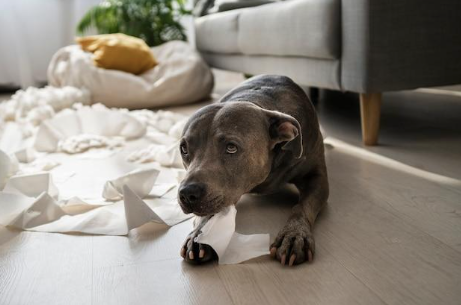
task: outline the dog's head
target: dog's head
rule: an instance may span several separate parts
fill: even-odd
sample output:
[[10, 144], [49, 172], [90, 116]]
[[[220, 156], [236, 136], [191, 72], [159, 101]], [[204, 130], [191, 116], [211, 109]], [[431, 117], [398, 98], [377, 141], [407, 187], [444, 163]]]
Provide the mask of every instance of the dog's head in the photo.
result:
[[276, 153], [290, 152], [296, 158], [301, 157], [303, 150], [300, 123], [294, 118], [281, 112], [265, 110], [251, 103], [245, 102], [228, 102], [210, 105], [201, 109], [190, 118], [184, 129], [179, 148], [187, 173], [179, 188], [178, 199], [182, 209], [186, 213], [192, 213], [202, 216], [218, 213], [222, 208], [236, 203], [243, 194], [247, 193], [265, 180], [270, 173], [273, 159]]

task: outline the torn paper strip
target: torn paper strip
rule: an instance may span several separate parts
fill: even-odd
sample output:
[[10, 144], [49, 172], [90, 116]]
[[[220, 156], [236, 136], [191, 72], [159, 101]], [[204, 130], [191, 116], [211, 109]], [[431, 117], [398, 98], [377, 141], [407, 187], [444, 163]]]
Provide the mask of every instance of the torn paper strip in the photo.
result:
[[25, 164], [21, 164], [19, 171], [18, 169], [18, 174], [32, 174], [40, 172], [49, 171], [59, 166], [61, 163], [48, 157], [42, 157], [42, 158], [34, 160], [33, 162]]
[[[37, 151], [48, 152], [56, 152], [60, 146], [63, 151], [69, 151], [72, 153], [83, 151], [99, 143], [98, 145], [108, 145], [115, 141], [109, 139], [115, 137], [128, 140], [135, 139], [143, 136], [146, 131], [145, 125], [134, 117], [129, 115], [125, 112], [107, 109], [102, 105], [97, 104], [90, 107], [82, 107], [76, 110], [67, 109], [61, 112], [50, 119], [43, 122], [40, 126], [37, 133], [34, 146]], [[102, 136], [97, 138], [90, 135]]]
[[101, 148], [105, 147], [109, 149], [114, 149], [114, 148], [123, 146], [125, 142], [124, 138], [120, 137], [107, 137], [99, 135], [89, 134], [78, 134], [67, 138], [58, 142], [58, 151], [64, 152], [70, 154], [74, 154], [83, 152], [88, 150], [92, 148]]
[[126, 162], [124, 158], [117, 154], [107, 158], [99, 159], [81, 159], [74, 156], [65, 156], [61, 158], [62, 164], [51, 172], [56, 177], [55, 181], [60, 192], [60, 199], [67, 200], [74, 197], [78, 197], [87, 202], [97, 204], [105, 200], [103, 193], [104, 186], [107, 181], [111, 181], [123, 176], [140, 168], [131, 163]]
[[23, 126], [12, 122], [6, 122], [2, 127], [0, 131], [1, 132], [0, 137], [0, 150], [1, 150], [8, 154], [12, 154], [17, 151], [25, 147], [26, 146]]
[[127, 226], [129, 230], [139, 227], [144, 224], [148, 222], [152, 221], [160, 223], [165, 223], [153, 210], [146, 205], [144, 201], [131, 190], [128, 186], [124, 185], [123, 188], [124, 204], [126, 219]]
[[[15, 96], [22, 101], [9, 103], [4, 107], [0, 107], [0, 150], [0, 180], [0, 200], [0, 224], [26, 230], [46, 232], [78, 232], [90, 234], [125, 235], [131, 230], [150, 221], [171, 226], [190, 218], [191, 214], [185, 216], [177, 202], [177, 187], [185, 174], [177, 142], [188, 118], [168, 111], [129, 111], [125, 109], [109, 109], [101, 105], [85, 106], [74, 103], [79, 99], [70, 99], [67, 93], [62, 94], [55, 92], [41, 99], [29, 98], [45, 91], [30, 91], [26, 94]], [[236, 263], [268, 253], [268, 235], [242, 235], [235, 232], [235, 208], [231, 207], [228, 212], [215, 215], [205, 227], [199, 238], [217, 250], [221, 264]], [[131, 157], [132, 162], [127, 162], [127, 156]]]
[[51, 196], [44, 192], [38, 196], [34, 202], [29, 206], [18, 214], [8, 225], [14, 227], [24, 229], [32, 229], [41, 225], [49, 223], [61, 218], [65, 215], [65, 213]]
[[158, 216], [155, 210], [150, 208], [144, 201], [131, 191], [124, 190], [125, 197], [124, 202], [120, 201], [110, 205], [96, 207], [93, 205], [87, 205], [91, 208], [85, 209], [83, 204], [79, 206], [74, 205], [70, 210], [60, 206], [55, 199], [44, 192], [36, 198], [24, 196], [25, 195], [0, 192], [0, 225], [9, 226], [25, 230], [45, 232], [57, 232], [61, 233], [76, 232], [91, 234], [118, 235], [126, 235], [130, 230], [152, 221], [168, 225], [173, 225], [192, 217], [187, 215], [183, 215], [179, 217], [177, 211], [167, 216], [162, 209], [162, 217]]
[[123, 199], [124, 187], [128, 187], [132, 191], [139, 197], [144, 198], [149, 194], [153, 187], [159, 173], [158, 169], [147, 169], [145, 170], [136, 170], [113, 180], [110, 180], [105, 183], [102, 196], [106, 199], [114, 201]]
[[209, 245], [214, 249], [218, 256], [219, 260], [219, 264], [235, 264], [263, 255], [269, 254], [269, 234], [265, 234], [243, 235], [235, 232], [235, 221], [237, 210], [233, 205], [221, 212], [213, 216], [205, 225], [202, 229], [202, 233], [196, 237], [195, 242]]
[[[193, 217], [193, 214], [184, 214], [177, 201], [176, 197], [169, 196], [165, 196], [162, 198], [144, 199], [145, 204], [149, 206], [163, 221], [166, 225], [172, 226], [182, 222]], [[177, 187], [170, 192], [177, 194]]]
[[182, 159], [179, 150], [179, 143], [177, 142], [168, 146], [153, 144], [146, 148], [131, 153], [127, 158], [128, 161], [140, 163], [153, 162], [153, 161], [157, 162], [161, 165], [167, 167], [183, 168]]
[[14, 157], [10, 156], [6, 153], [4, 151], [0, 150], [0, 190], [2, 190], [10, 177], [14, 175], [18, 170], [19, 166], [17, 161]]
[[34, 149], [30, 147], [26, 147], [18, 150], [15, 153], [15, 155], [18, 161], [22, 163], [29, 163], [35, 160], [36, 158], [36, 154]]
[[[0, 225], [10, 226], [20, 229], [45, 232], [78, 232], [90, 234], [125, 235], [132, 229], [136, 228], [148, 222], [155, 222], [171, 226], [190, 218], [192, 215], [185, 215], [179, 207], [176, 199], [166, 198], [152, 198], [144, 200], [139, 197], [149, 194], [158, 174], [158, 170], [152, 169], [127, 174], [116, 179], [110, 184], [113, 189], [123, 200], [111, 203], [101, 202], [101, 204], [89, 203], [77, 197], [62, 201], [57, 201], [57, 190], [52, 182], [50, 173], [42, 173], [30, 175], [15, 176], [9, 179], [4, 192], [0, 192]], [[134, 186], [135, 191], [131, 189], [128, 185]]]
[[9, 179], [3, 190], [5, 192], [18, 194], [22, 194], [29, 197], [36, 197], [45, 192], [54, 198], [58, 197], [59, 192], [52, 180], [50, 173], [46, 172], [41, 173], [18, 175], [14, 176]]
[[38, 88], [30, 87], [25, 90], [18, 90], [11, 98], [11, 99], [0, 104], [0, 119], [11, 121], [27, 121], [37, 125], [42, 121], [50, 117], [55, 113], [63, 109], [68, 108], [77, 103], [86, 104], [90, 104], [91, 98], [89, 91], [85, 89], [81, 89], [69, 86], [60, 88], [48, 86], [44, 88]]
[[144, 110], [135, 110], [129, 112], [132, 116], [143, 122], [148, 126], [153, 128], [165, 134], [169, 134], [171, 137], [179, 138], [186, 121], [187, 121], [187, 117], [183, 115], [169, 111], [165, 111], [161, 110], [155, 112], [148, 110], [142, 109]]

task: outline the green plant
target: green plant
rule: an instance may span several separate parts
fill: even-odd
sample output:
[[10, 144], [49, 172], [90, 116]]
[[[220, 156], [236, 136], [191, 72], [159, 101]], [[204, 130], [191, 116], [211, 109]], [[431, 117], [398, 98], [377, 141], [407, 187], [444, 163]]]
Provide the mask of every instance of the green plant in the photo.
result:
[[119, 33], [123, 33], [143, 39], [150, 46], [156, 46], [171, 40], [187, 40], [184, 27], [179, 22], [181, 16], [190, 14], [191, 12], [185, 8], [184, 0], [106, 0], [90, 9], [82, 19], [77, 27], [77, 33], [81, 35], [91, 28], [95, 28], [99, 34]]

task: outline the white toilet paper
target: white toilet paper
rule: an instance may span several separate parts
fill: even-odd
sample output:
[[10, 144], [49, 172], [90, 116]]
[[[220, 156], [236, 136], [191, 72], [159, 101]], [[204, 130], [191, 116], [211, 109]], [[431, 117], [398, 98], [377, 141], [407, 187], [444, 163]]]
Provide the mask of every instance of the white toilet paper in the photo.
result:
[[[209, 245], [215, 250], [219, 258], [219, 264], [236, 264], [260, 256], [269, 254], [269, 244], [270, 238], [269, 234], [265, 234], [243, 235], [235, 232], [235, 222], [237, 210], [233, 204], [212, 217], [205, 225], [202, 229], [202, 233], [196, 237], [196, 242]], [[195, 222], [200, 224], [200, 221]]]
[[[177, 142], [186, 121], [183, 116], [163, 111], [154, 112], [146, 111], [110, 110], [100, 105], [89, 107], [82, 106], [57, 112], [63, 108], [70, 107], [74, 103], [63, 103], [61, 108], [52, 106], [53, 111], [42, 111], [50, 108], [40, 104], [40, 108], [29, 116], [24, 113], [16, 113], [20, 121], [0, 122], [0, 153], [0, 224], [26, 230], [48, 232], [80, 232], [89, 234], [126, 235], [131, 230], [151, 221], [171, 226], [193, 217], [183, 213], [177, 202], [177, 186], [185, 174]], [[268, 253], [269, 234], [243, 235], [235, 232], [236, 208], [232, 206], [211, 218], [197, 238], [197, 242], [208, 244], [218, 253], [220, 264], [238, 263]], [[112, 146], [106, 141], [120, 136], [125, 142], [124, 146], [113, 150], [103, 147], [96, 150], [91, 147]], [[161, 167], [157, 164], [140, 164], [154, 161], [160, 163]], [[135, 163], [126, 162], [127, 154]], [[37, 152], [33, 151], [34, 139]]]

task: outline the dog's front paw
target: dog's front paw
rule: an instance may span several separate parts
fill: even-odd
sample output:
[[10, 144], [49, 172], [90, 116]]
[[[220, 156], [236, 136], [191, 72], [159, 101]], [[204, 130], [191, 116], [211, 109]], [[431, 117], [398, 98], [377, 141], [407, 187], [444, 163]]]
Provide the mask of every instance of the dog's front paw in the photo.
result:
[[181, 249], [180, 254], [186, 262], [194, 264], [200, 264], [205, 263], [217, 258], [217, 255], [213, 248], [212, 249], [209, 245], [197, 243], [194, 240], [201, 232], [197, 230], [190, 233], [187, 238]]
[[310, 226], [306, 219], [300, 216], [292, 216], [282, 230], [281, 230], [270, 248], [270, 252], [272, 257], [280, 261], [283, 266], [288, 262], [289, 266], [302, 263], [306, 261], [312, 262], [315, 251], [315, 242], [310, 229]]

